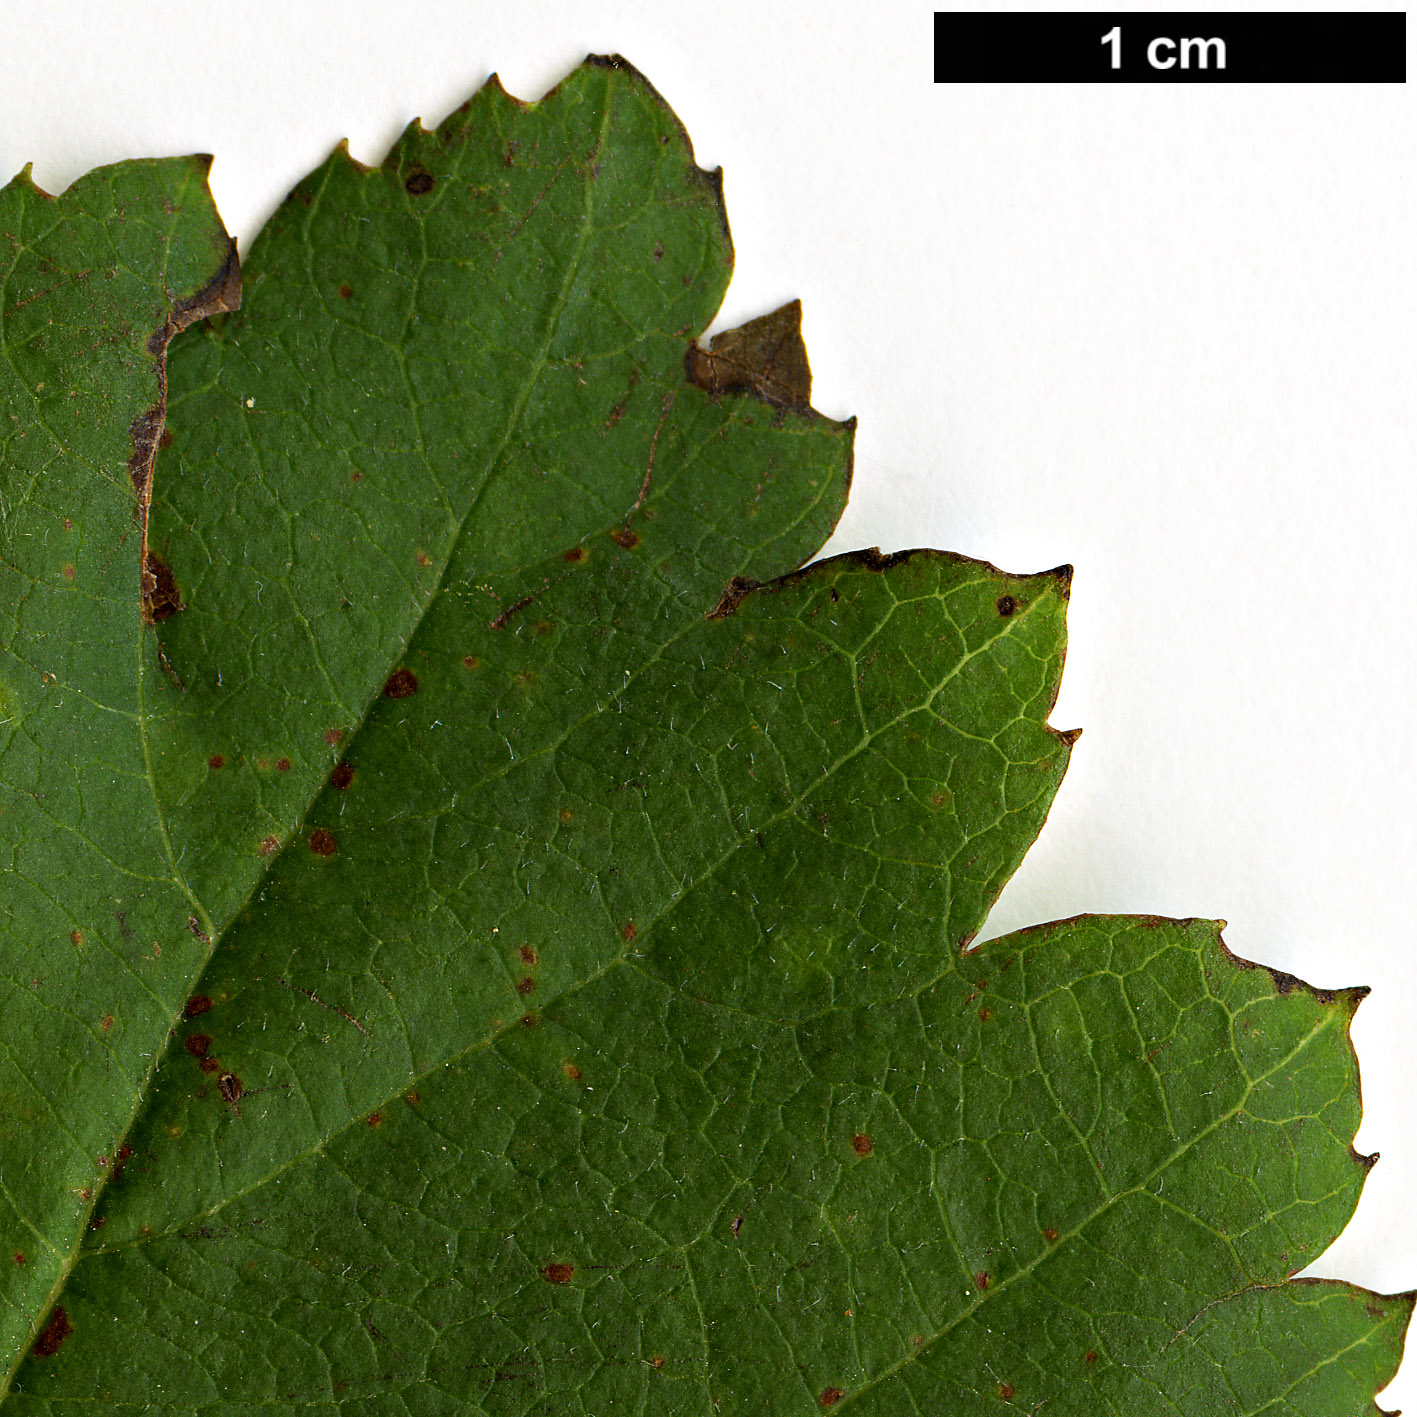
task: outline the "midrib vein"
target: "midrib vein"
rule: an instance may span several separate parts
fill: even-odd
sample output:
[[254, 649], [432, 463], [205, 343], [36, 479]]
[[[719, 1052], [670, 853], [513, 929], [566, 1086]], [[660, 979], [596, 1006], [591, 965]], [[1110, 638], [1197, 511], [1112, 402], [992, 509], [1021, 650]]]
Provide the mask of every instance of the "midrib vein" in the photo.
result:
[[[527, 376], [510, 407], [501, 437], [488, 454], [483, 478], [450, 539], [437, 582], [408, 629], [393, 663], [404, 653], [444, 591], [456, 549], [496, 473], [533, 390], [546, 368], [550, 350], [594, 225], [594, 164], [607, 139], [614, 95], [607, 90], [596, 144], [583, 162], [585, 211], [558, 293], [547, 316], [545, 334]], [[320, 778], [301, 815], [300, 824], [278, 851], [265, 862], [244, 899], [231, 912], [228, 924], [218, 932], [208, 912], [191, 890], [178, 866], [156, 785], [145, 705], [146, 661], [144, 653], [146, 630], [140, 612], [136, 667], [137, 727], [159, 837], [175, 883], [189, 901], [209, 941], [208, 949], [186, 982], [183, 1001], [197, 989], [227, 933], [301, 830], [324, 783]], [[113, 1174], [110, 1168], [92, 1189], [92, 1196], [81, 1216], [73, 1246], [34, 1324], [30, 1343], [19, 1349], [0, 1383], [0, 1405], [7, 1400], [16, 1374], [29, 1355], [30, 1347], [61, 1297], [74, 1267], [86, 1254], [81, 1241]], [[166, 1043], [154, 1049], [127, 1122], [115, 1139], [115, 1151], [130, 1135], [150, 1095], [152, 1079], [173, 1044], [171, 1035]], [[386, 675], [380, 675], [350, 736], [352, 742], [363, 728], [377, 700]], [[156, 370], [165, 423], [167, 345]], [[138, 607], [142, 605], [140, 564]]]

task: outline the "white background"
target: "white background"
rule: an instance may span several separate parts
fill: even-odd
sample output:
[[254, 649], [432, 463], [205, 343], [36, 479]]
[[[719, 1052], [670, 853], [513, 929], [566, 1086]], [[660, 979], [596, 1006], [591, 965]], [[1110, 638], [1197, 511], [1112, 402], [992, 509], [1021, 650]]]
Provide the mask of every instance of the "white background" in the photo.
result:
[[[717, 0], [712, 4], [336, 0], [242, 4], [0, 0], [0, 182], [32, 159], [37, 182], [55, 192], [98, 163], [192, 150], [216, 152], [212, 187], [244, 249], [281, 196], [340, 139], [373, 164], [409, 119], [439, 120], [496, 70], [514, 95], [537, 98], [590, 51], [619, 51], [644, 71], [685, 121], [703, 166], [721, 166], [739, 262], [721, 326], [802, 296], [820, 410], [860, 417], [854, 499], [832, 547], [936, 545], [989, 559], [1015, 572], [1075, 564], [1068, 673], [1054, 724], [1086, 729], [1043, 837], [997, 907], [992, 932], [1088, 910], [1226, 917], [1231, 948], [1326, 986], [1372, 985], [1355, 1027], [1367, 1108], [1359, 1149], [1383, 1151], [1353, 1225], [1314, 1269], [1389, 1291], [1417, 1286], [1417, 965], [1412, 917], [1417, 895], [1417, 667], [1417, 427], [1414, 393], [1417, 108], [1406, 86], [938, 86], [931, 82], [931, 7]], [[1386, 1394], [1385, 1405], [1417, 1407], [1417, 1358]]]

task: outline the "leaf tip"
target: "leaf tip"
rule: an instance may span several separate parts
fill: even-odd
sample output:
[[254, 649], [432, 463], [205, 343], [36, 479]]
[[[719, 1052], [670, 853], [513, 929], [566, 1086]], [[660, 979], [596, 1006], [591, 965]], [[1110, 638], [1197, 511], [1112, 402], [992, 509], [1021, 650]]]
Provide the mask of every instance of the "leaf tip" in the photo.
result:
[[32, 195], [37, 196], [45, 200], [55, 200], [55, 195], [40, 187], [33, 178], [33, 162], [27, 162], [17, 176], [16, 180], [29, 188]]

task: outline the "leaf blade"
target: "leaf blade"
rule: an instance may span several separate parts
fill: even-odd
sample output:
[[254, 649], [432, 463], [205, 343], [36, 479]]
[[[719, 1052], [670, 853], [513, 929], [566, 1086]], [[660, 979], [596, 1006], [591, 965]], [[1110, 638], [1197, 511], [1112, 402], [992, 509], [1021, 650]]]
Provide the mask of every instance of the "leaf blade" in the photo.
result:
[[[722, 296], [731, 250], [716, 190], [657, 94], [615, 60], [589, 64], [538, 106], [488, 90], [432, 135], [411, 129], [381, 170], [359, 170], [338, 154], [276, 217], [245, 314], [189, 342], [171, 366], [181, 411], [168, 499], [153, 514], [186, 608], [163, 620], [153, 774], [211, 924], [208, 963], [64, 1296], [62, 1341], [38, 1343], [10, 1400], [22, 1411], [87, 1397], [115, 1408], [420, 1402], [437, 1411], [515, 1411], [552, 1399], [591, 1410], [991, 1410], [1365, 1410], [1395, 1364], [1412, 1299], [1287, 1281], [1349, 1218], [1367, 1166], [1351, 1150], [1359, 1097], [1347, 1024], [1361, 991], [1329, 994], [1235, 960], [1211, 923], [1087, 916], [965, 949], [1043, 822], [1073, 741], [1047, 725], [1062, 665], [1067, 572], [1020, 578], [943, 552], [861, 553], [795, 571], [836, 519], [849, 472], [851, 431], [804, 410], [806, 366], [791, 306], [695, 354], [688, 346]], [[379, 586], [358, 635], [339, 618], [360, 578]], [[349, 500], [366, 480], [383, 489], [377, 516]]]
[[179, 937], [166, 959], [139, 957], [153, 933], [189, 919], [190, 902], [154, 809], [142, 738], [142, 703], [132, 664], [140, 632], [143, 452], [162, 424], [162, 348], [187, 318], [230, 300], [230, 245], [204, 185], [209, 159], [187, 158], [103, 168], [51, 199], [22, 174], [1, 191], [0, 395], [7, 416], [0, 434], [0, 498], [5, 520], [3, 700], [3, 836], [8, 849], [6, 994], [0, 1029], [7, 1041], [0, 1077], [6, 1150], [0, 1217], [4, 1246], [0, 1340], [8, 1379], [68, 1269], [183, 987], [198, 942]]

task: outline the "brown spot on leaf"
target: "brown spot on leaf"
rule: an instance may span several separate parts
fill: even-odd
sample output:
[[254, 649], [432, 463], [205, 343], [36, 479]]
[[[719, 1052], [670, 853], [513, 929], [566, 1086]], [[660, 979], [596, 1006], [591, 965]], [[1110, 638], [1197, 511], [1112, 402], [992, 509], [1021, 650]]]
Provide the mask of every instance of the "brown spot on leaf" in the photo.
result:
[[639, 535], [628, 527], [621, 526], [616, 528], [609, 533], [612, 540], [624, 550], [632, 550], [640, 545], [641, 539]]
[[410, 697], [418, 692], [419, 684], [416, 675], [408, 668], [400, 668], [389, 677], [383, 688], [383, 696], [390, 699], [400, 699]]
[[562, 824], [568, 824], [574, 819], [574, 812], [569, 808], [562, 808], [559, 813], [559, 819]]
[[201, 1034], [194, 1034], [185, 1039], [183, 1047], [195, 1058], [205, 1058], [210, 1051], [212, 1039], [209, 1035]]
[[990, 1277], [987, 1271], [980, 1271], [975, 1276], [975, 1282], [977, 1287], [982, 1291], [986, 1291], [990, 1283]]
[[535, 980], [529, 976], [524, 976], [518, 980], [515, 986], [517, 992], [522, 995], [526, 995], [532, 992], [535, 987]]
[[1001, 1382], [998, 1386], [997, 1391], [1000, 1398], [1007, 1401], [1013, 1397], [1015, 1392], [1014, 1386], [1007, 1382]]
[[33, 1356], [42, 1358], [53, 1356], [73, 1331], [72, 1325], [63, 1307], [58, 1306], [53, 1310], [48, 1324], [35, 1341], [32, 1350]]
[[1002, 617], [1012, 616], [1018, 608], [1018, 602], [1013, 596], [1005, 594], [999, 597], [996, 603], [997, 613]]
[[586, 553], [584, 548], [580, 546], [576, 546], [563, 553], [563, 560], [568, 563], [575, 564], [582, 562], [586, 558]]
[[287, 773], [291, 771], [292, 765], [291, 760], [287, 757], [283, 756], [276, 761], [275, 766], [276, 770], [281, 773]]
[[318, 828], [309, 835], [308, 846], [310, 851], [322, 857], [330, 857], [337, 853], [337, 844], [333, 833], [323, 828]]
[[383, 1124], [384, 1118], [382, 1113], [377, 1111], [370, 1114], [366, 1120], [367, 1124], [370, 1128], [378, 1128]]
[[534, 1013], [529, 1013], [522, 1016], [519, 1021], [525, 1028], [534, 1028], [540, 1025], [540, 1017]]
[[352, 288], [347, 282], [339, 286], [337, 292], [340, 299], [349, 300], [353, 294]]
[[17, 1251], [13, 1255], [13, 1262], [17, 1265], [23, 1265], [27, 1263], [27, 1257], [23, 1252]]
[[164, 449], [169, 448], [172, 444], [172, 433], [165, 426], [158, 440], [159, 448]]
[[76, 946], [82, 945], [84, 938], [83, 932], [78, 929], [74, 929], [69, 936], [71, 943]]
[[981, 1022], [988, 1022], [992, 1017], [992, 1011], [986, 1006], [982, 1006], [978, 1012], [978, 1016]]
[[326, 744], [332, 746], [338, 745], [345, 738], [346, 730], [342, 727], [327, 729], [323, 736]]
[[279, 849], [280, 843], [278, 839], [274, 835], [263, 838], [259, 847], [260, 853], [264, 856], [268, 856], [273, 854]]
[[524, 945], [520, 947], [518, 952], [520, 960], [526, 965], [533, 966], [537, 963], [537, 957], [535, 949], [529, 945]]
[[210, 1073], [218, 1071], [220, 1064], [214, 1059], [209, 1057], [200, 1060], [200, 1068], [205, 1073]]
[[1084, 1356], [1084, 1363], [1090, 1366], [1095, 1363], [1099, 1356], [1097, 1352], [1093, 1350], [1088, 1350]]
[[772, 312], [714, 336], [707, 350], [695, 342], [689, 346], [685, 358], [686, 375], [690, 383], [715, 397], [728, 393], [747, 392], [775, 407], [804, 412], [810, 409], [811, 373], [801, 331], [801, 301], [793, 301]]
[[835, 1406], [844, 1396], [843, 1390], [833, 1387], [828, 1387], [822, 1393], [820, 1399], [821, 1404], [825, 1409]]
[[1059, 1233], [1057, 1229], [1051, 1226], [1045, 1228], [1043, 1232], [1045, 1238], [1049, 1244], [1056, 1242], [1059, 1237]]
[[404, 185], [405, 189], [410, 195], [417, 196], [424, 195], [433, 189], [436, 179], [426, 170], [418, 169], [411, 172], [405, 180]]
[[465, 655], [462, 661], [464, 667], [470, 670], [474, 670], [480, 667], [480, 661], [477, 656], [469, 655]]
[[575, 1266], [567, 1263], [549, 1263], [542, 1268], [541, 1275], [545, 1281], [552, 1284], [561, 1285], [570, 1284], [575, 1272]]
[[852, 1138], [852, 1148], [857, 1155], [862, 1157], [872, 1154], [874, 1147], [871, 1139], [866, 1133], [857, 1133]]
[[563, 1072], [571, 1081], [579, 1081], [582, 1075], [578, 1067], [573, 1062], [568, 1062], [563, 1065]]
[[622, 937], [626, 942], [632, 942], [636, 937], [638, 933], [637, 927], [634, 921], [630, 920], [623, 926], [621, 931]]
[[199, 1016], [211, 1010], [213, 1006], [212, 998], [203, 994], [198, 994], [189, 998], [184, 1007], [183, 1013], [184, 1019], [191, 1019]]
[[347, 762], [340, 762], [333, 770], [330, 777], [330, 785], [338, 791], [346, 791], [354, 779], [354, 770]]
[[409, 1106], [418, 1106], [421, 1101], [421, 1096], [419, 1092], [415, 1090], [406, 1095], [405, 1100]]
[[649, 1366], [654, 1369], [658, 1370], [664, 1368], [665, 1360], [662, 1356], [656, 1355], [649, 1359]]
[[420, 568], [427, 568], [432, 564], [431, 559], [425, 551], [420, 549], [416, 552], [415, 559]]
[[218, 1080], [218, 1090], [227, 1103], [235, 1109], [245, 1089], [242, 1080], [235, 1074], [229, 1072], [223, 1074]]
[[171, 569], [150, 549], [146, 558], [146, 568], [142, 580], [142, 606], [144, 622], [148, 624], [160, 623], [186, 608], [183, 602]]
[[62, 568], [62, 573], [65, 578], [72, 580], [76, 576], [75, 567], [71, 564], [65, 563]]
[[207, 762], [208, 768], [214, 771], [222, 769], [225, 765], [225, 760], [223, 755], [219, 753], [214, 753], [208, 758]]

